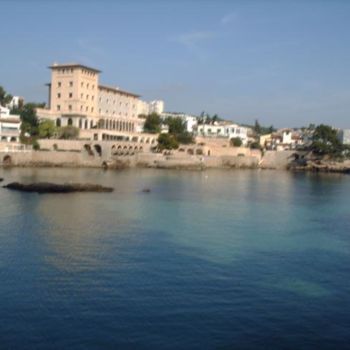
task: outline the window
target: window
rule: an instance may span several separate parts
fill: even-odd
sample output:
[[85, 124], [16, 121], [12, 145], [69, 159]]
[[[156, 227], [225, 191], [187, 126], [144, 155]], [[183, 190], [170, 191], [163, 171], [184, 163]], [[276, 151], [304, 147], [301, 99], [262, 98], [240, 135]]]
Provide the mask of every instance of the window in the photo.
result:
[[81, 104], [80, 109], [81, 112], [83, 110], [83, 106]]
[[94, 96], [92, 94], [91, 98], [93, 102], [94, 100]]
[[81, 99], [83, 99], [83, 93], [81, 93]]
[[101, 114], [101, 109], [99, 109], [99, 114]]
[[88, 100], [89, 99], [89, 95], [86, 95], [86, 99]]
[[95, 85], [92, 85], [92, 89], [94, 89]]
[[72, 105], [69, 105], [68, 107], [69, 111], [72, 111]]
[[89, 84], [88, 82], [86, 87], [87, 87], [88, 90], [89, 86]]
[[88, 112], [88, 106], [86, 106], [86, 112]]
[[61, 82], [58, 82], [58, 87], [61, 87]]
[[61, 107], [60, 109], [60, 105], [57, 105], [57, 111], [60, 111]]
[[73, 81], [70, 81], [69, 84], [70, 87], [74, 86], [73, 85]]
[[81, 87], [85, 86], [84, 85], [84, 82], [81, 82]]
[[57, 98], [61, 98], [61, 93], [58, 93], [57, 96]]
[[73, 94], [71, 93], [69, 93], [69, 98], [72, 98], [73, 96]]
[[92, 106], [91, 108], [91, 113], [95, 112], [94, 111], [94, 108]]

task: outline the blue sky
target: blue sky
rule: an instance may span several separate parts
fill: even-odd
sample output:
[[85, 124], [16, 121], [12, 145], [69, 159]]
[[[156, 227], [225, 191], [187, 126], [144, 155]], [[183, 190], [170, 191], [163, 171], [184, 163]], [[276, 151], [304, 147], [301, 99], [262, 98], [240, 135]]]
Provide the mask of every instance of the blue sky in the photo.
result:
[[350, 1], [305, 1], [272, 1], [186, 0], [60, 1], [13, 1], [0, 0], [1, 15], [0, 28], [2, 34], [0, 60], [0, 82], [10, 93], [24, 96], [27, 101], [47, 101], [47, 93], [45, 84], [51, 78], [47, 66], [54, 62], [80, 62], [102, 70], [101, 82], [123, 88], [141, 94], [145, 100], [164, 99], [167, 111], [180, 111], [197, 114], [204, 110], [241, 123], [253, 123], [256, 118], [264, 125], [287, 126], [298, 126], [324, 122], [339, 127], [350, 127]]

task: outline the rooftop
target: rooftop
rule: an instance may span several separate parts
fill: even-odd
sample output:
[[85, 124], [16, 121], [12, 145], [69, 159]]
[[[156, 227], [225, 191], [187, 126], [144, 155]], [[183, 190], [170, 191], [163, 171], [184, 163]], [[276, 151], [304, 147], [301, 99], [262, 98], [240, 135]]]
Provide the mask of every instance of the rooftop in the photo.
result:
[[76, 63], [72, 63], [62, 64], [54, 63], [54, 64], [48, 67], [48, 68], [53, 69], [71, 68], [80, 68], [92, 71], [96, 73], [101, 73], [101, 71], [97, 69], [80, 64]]
[[104, 85], [99, 85], [99, 88], [102, 89], [115, 92], [121, 94], [123, 94], [129, 96], [135, 97], [137, 98], [141, 96], [130, 92], [125, 91], [118, 88]]

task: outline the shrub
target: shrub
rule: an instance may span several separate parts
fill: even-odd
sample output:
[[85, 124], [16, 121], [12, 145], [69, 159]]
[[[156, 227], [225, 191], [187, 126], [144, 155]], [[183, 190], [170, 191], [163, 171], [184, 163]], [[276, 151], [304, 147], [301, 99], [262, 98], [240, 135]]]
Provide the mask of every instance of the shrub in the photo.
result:
[[242, 146], [242, 142], [241, 138], [237, 137], [233, 138], [230, 141], [231, 146], [236, 147], [240, 147]]

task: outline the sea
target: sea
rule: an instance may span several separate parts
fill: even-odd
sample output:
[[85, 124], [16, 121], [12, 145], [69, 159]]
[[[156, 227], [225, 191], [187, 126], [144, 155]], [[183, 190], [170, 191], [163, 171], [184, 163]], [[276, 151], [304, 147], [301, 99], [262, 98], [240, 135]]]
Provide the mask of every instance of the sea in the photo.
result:
[[94, 183], [114, 187], [113, 193], [42, 194], [17, 192], [0, 187], [0, 349], [296, 349], [350, 349], [350, 175], [301, 173], [267, 170], [219, 170], [193, 171], [146, 169], [115, 170], [43, 168], [2, 168], [0, 172], [4, 184], [15, 181], [25, 182]]

